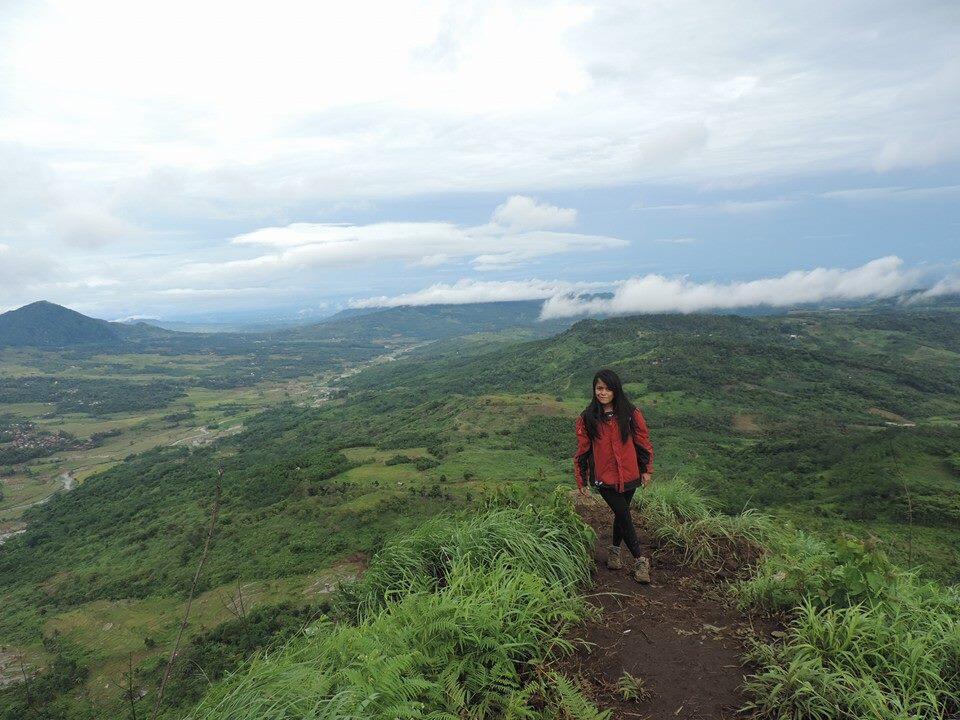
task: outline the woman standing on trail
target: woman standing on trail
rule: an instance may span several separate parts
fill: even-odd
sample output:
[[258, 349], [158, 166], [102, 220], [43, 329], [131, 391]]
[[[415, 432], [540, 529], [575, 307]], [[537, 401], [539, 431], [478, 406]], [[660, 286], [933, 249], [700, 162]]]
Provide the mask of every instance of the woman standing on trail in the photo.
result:
[[585, 494], [584, 484], [592, 484], [614, 512], [612, 540], [606, 563], [608, 568], [617, 569], [622, 567], [620, 543], [624, 540], [634, 559], [631, 575], [640, 583], [650, 583], [650, 561], [642, 552], [630, 512], [630, 503], [638, 486], [648, 487], [651, 479], [653, 454], [646, 423], [642, 414], [629, 400], [616, 373], [609, 369], [600, 369], [593, 378], [593, 399], [576, 420], [575, 427], [578, 444], [574, 459], [574, 468], [579, 494]]

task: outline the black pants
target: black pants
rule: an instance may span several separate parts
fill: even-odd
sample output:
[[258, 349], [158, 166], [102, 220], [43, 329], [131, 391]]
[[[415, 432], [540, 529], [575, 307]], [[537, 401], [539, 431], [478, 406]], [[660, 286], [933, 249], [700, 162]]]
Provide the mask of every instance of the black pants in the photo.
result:
[[630, 504], [636, 488], [630, 489], [623, 493], [618, 492], [612, 487], [601, 486], [596, 489], [611, 508], [614, 514], [612, 537], [612, 545], [619, 546], [624, 540], [633, 557], [638, 557], [643, 554], [640, 545], [630, 512]]

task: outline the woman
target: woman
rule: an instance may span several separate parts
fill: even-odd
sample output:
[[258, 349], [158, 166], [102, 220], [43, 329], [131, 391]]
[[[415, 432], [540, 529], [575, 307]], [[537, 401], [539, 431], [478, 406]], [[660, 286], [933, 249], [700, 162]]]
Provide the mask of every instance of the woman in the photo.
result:
[[614, 512], [612, 539], [606, 566], [614, 570], [622, 567], [620, 543], [624, 540], [634, 559], [631, 575], [640, 583], [650, 583], [650, 561], [642, 552], [630, 512], [630, 503], [638, 486], [647, 487], [651, 481], [653, 453], [646, 423], [642, 414], [629, 400], [616, 373], [608, 369], [600, 369], [593, 378], [593, 400], [578, 417], [575, 424], [578, 445], [574, 460], [574, 469], [579, 493], [584, 495], [584, 483], [593, 485]]

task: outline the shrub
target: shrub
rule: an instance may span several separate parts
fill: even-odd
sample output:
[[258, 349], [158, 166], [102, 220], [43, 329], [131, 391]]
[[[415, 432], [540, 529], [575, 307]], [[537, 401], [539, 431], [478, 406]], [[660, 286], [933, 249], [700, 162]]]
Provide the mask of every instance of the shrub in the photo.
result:
[[491, 565], [496, 558], [507, 556], [515, 567], [529, 570], [554, 581], [585, 583], [589, 579], [588, 567], [592, 561], [590, 553], [594, 531], [582, 522], [562, 494], [557, 491], [550, 506], [507, 507], [464, 518], [442, 515], [432, 518], [415, 530], [391, 541], [375, 556], [362, 579], [343, 586], [334, 612], [358, 620], [380, 610], [391, 600], [413, 591], [431, 591], [443, 586], [451, 564], [458, 558], [470, 556], [482, 564]]
[[681, 552], [685, 562], [716, 572], [722, 569], [737, 570], [753, 565], [765, 552], [765, 543], [773, 531], [770, 517], [749, 509], [738, 515], [724, 515], [711, 512], [711, 506], [697, 490], [681, 478], [669, 482], [655, 483], [638, 494], [641, 515], [657, 539]]
[[770, 554], [757, 570], [755, 576], [738, 584], [734, 589], [742, 607], [754, 607], [774, 611], [790, 609], [808, 599], [819, 607], [830, 605], [841, 607], [860, 602], [874, 602], [895, 597], [910, 580], [910, 574], [896, 568], [890, 561], [875, 538], [862, 540], [845, 533], [831, 545], [800, 532], [795, 533], [782, 539], [776, 552]]
[[416, 470], [423, 471], [431, 469], [440, 465], [439, 461], [429, 457], [423, 457], [416, 460], [415, 464]]

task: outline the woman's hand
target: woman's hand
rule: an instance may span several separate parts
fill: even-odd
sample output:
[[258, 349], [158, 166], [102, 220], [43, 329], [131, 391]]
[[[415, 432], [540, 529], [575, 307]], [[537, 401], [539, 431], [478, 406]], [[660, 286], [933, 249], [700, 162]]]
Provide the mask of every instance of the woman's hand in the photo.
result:
[[642, 473], [640, 479], [641, 479], [641, 483], [644, 488], [648, 487], [651, 481], [651, 473]]

